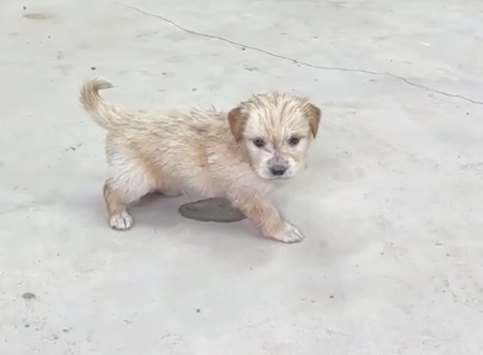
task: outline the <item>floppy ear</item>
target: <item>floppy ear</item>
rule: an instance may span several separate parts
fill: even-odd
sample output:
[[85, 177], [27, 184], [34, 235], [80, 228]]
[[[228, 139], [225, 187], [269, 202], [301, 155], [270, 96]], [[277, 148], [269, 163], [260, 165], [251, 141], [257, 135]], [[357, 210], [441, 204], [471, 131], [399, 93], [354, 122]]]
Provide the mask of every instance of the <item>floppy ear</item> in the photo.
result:
[[236, 141], [239, 142], [242, 138], [243, 130], [246, 119], [245, 115], [242, 112], [242, 111], [241, 107], [236, 107], [229, 112], [227, 116], [230, 128], [233, 135]]
[[322, 113], [320, 109], [316, 106], [312, 104], [309, 104], [307, 112], [309, 121], [310, 128], [313, 138], [315, 138], [317, 134], [321, 117]]

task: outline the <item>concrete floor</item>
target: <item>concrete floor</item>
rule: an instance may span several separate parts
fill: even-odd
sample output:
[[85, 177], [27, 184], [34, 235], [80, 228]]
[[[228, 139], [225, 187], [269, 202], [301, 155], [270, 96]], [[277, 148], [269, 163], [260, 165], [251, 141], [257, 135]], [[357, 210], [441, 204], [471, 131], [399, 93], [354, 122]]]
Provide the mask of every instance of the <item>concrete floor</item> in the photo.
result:
[[[397, 355], [466, 355], [483, 353], [483, 119], [483, 2], [475, 0], [338, 1], [172, 0], [126, 0], [125, 4], [100, 0], [55, 1], [3, 0], [0, 5], [0, 324], [0, 354], [196, 355]], [[142, 107], [199, 103], [227, 109], [252, 93], [270, 89], [291, 90], [308, 95], [325, 110], [320, 136], [311, 151], [309, 169], [275, 197], [282, 212], [308, 236], [302, 244], [289, 245], [263, 240], [248, 221], [231, 224], [198, 223], [180, 218], [176, 209], [188, 198], [149, 198], [133, 209], [137, 224], [131, 232], [121, 233], [109, 230], [100, 193], [106, 167], [103, 143], [105, 134], [79, 107], [76, 94], [83, 79], [101, 75], [119, 86], [105, 95], [114, 102]]]

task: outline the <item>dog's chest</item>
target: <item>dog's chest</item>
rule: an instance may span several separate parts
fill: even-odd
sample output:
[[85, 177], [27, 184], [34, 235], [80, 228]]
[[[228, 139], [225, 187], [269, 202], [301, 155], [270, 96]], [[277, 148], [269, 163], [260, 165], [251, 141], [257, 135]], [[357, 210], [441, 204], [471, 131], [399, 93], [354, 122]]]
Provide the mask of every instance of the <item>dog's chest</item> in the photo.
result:
[[249, 167], [245, 168], [243, 165], [237, 164], [232, 165], [234, 166], [220, 167], [216, 169], [202, 169], [196, 174], [190, 174], [189, 182], [188, 183], [189, 187], [196, 190], [203, 195], [207, 197], [225, 197], [235, 190], [245, 191], [246, 190], [256, 190], [263, 194], [267, 193], [273, 189], [273, 184], [259, 177]]

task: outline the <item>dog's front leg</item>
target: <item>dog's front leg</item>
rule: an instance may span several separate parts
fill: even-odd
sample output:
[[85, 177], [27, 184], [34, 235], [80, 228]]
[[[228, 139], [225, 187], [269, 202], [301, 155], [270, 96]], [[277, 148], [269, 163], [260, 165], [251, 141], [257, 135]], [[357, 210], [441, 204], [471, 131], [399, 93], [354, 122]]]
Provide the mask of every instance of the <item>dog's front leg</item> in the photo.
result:
[[262, 234], [266, 237], [272, 238], [287, 243], [301, 242], [304, 237], [299, 230], [287, 222], [283, 221], [278, 211], [270, 200], [259, 192], [247, 191], [246, 190], [239, 194], [234, 194], [229, 197], [233, 205], [239, 209], [243, 214], [254, 222], [260, 230]]

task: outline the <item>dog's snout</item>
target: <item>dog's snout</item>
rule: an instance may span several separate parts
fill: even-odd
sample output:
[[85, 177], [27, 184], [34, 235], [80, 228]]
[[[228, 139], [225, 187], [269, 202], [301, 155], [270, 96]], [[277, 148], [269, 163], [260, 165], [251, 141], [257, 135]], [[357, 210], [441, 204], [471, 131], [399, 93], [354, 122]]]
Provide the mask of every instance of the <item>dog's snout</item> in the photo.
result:
[[270, 171], [273, 176], [283, 176], [287, 169], [285, 166], [279, 165], [277, 165], [270, 168]]

